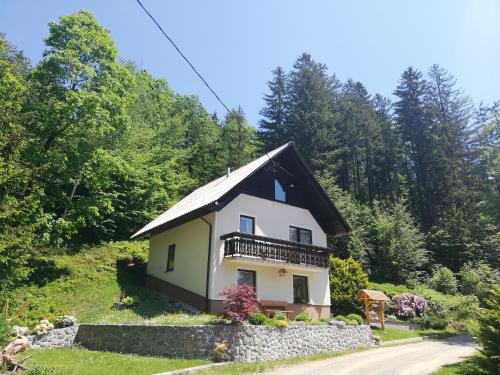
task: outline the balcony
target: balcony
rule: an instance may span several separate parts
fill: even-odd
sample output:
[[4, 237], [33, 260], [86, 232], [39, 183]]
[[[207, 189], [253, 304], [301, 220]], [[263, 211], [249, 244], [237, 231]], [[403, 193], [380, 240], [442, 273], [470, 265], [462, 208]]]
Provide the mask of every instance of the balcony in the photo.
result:
[[237, 232], [222, 235], [219, 239], [224, 240], [224, 255], [226, 259], [237, 258], [247, 258], [253, 260], [258, 260], [284, 264], [328, 268], [328, 249], [326, 248], [261, 236]]

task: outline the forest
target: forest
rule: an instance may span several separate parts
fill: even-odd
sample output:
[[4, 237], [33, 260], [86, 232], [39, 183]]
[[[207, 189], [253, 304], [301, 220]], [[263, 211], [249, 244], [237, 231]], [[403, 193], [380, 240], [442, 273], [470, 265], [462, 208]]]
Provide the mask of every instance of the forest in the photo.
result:
[[401, 75], [392, 99], [369, 93], [362, 83], [351, 80], [342, 83], [328, 68], [305, 53], [298, 57], [290, 72], [278, 67], [271, 73], [259, 124], [249, 124], [241, 107], [223, 116], [207, 111], [196, 96], [176, 95], [166, 82], [139, 68], [133, 61], [121, 59], [109, 32], [89, 12], [80, 11], [50, 23], [42, 59], [34, 65], [17, 47], [0, 35], [0, 281], [0, 300], [28, 280], [34, 270], [37, 257], [57, 253], [76, 253], [84, 245], [123, 240], [198, 186], [224, 174], [227, 167], [235, 169], [263, 153], [292, 140], [353, 230], [346, 236], [328, 239], [334, 256], [357, 259], [374, 280], [411, 284], [430, 281], [443, 275], [475, 272], [482, 278], [491, 276], [499, 267], [500, 232], [500, 103], [473, 103], [450, 73], [436, 64], [424, 72], [410, 66]]

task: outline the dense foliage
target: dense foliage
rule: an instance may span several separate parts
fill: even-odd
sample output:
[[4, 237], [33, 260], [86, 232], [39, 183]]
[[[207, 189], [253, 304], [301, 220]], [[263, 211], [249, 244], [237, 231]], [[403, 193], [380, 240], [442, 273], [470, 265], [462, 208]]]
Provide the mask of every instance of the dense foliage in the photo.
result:
[[0, 314], [0, 348], [4, 348], [10, 341], [12, 337], [12, 329], [10, 325], [8, 323], [3, 315], [4, 314]]
[[84, 244], [129, 238], [137, 229], [197, 187], [224, 173], [227, 166], [237, 167], [253, 159], [256, 148], [256, 131], [247, 124], [242, 109], [232, 111], [221, 121], [207, 112], [196, 97], [175, 95], [164, 80], [156, 79], [130, 62], [119, 62], [117, 50], [108, 30], [104, 29], [88, 11], [79, 11], [72, 15], [61, 17], [59, 22], [51, 22], [42, 60], [32, 68], [23, 55], [0, 35], [0, 280], [0, 298], [4, 298], [27, 279], [31, 271], [30, 258], [58, 248], [79, 248]]
[[428, 282], [429, 286], [435, 290], [445, 294], [449, 294], [453, 295], [457, 293], [457, 282], [456, 278], [454, 274], [451, 270], [446, 267], [436, 267], [433, 271], [431, 276]]
[[368, 284], [368, 277], [358, 262], [351, 258], [344, 260], [331, 256], [329, 259], [330, 268], [329, 277], [331, 303], [333, 311], [340, 312], [353, 312], [356, 308], [355, 298], [360, 289], [366, 288]]
[[264, 98], [260, 135], [264, 150], [268, 150], [288, 140], [292, 139], [352, 227], [352, 236], [332, 240], [331, 244], [342, 257], [354, 257], [378, 279], [409, 283], [423, 280], [433, 264], [440, 264], [457, 273], [464, 263], [483, 261], [498, 269], [499, 233], [499, 147], [500, 111], [499, 104], [475, 108], [469, 98], [459, 89], [455, 79], [441, 67], [433, 65], [426, 75], [411, 67], [404, 71], [394, 93], [395, 103], [379, 95], [370, 95], [362, 83], [349, 80], [344, 83], [328, 73], [326, 66], [313, 60], [309, 54], [302, 54], [289, 73], [277, 67], [269, 84], [269, 92]]
[[483, 361], [483, 365], [488, 372], [492, 374], [498, 374], [500, 371], [500, 287], [497, 286], [491, 290], [486, 301], [486, 307], [481, 311], [480, 318], [480, 328], [478, 338], [482, 348], [481, 350], [485, 357]]

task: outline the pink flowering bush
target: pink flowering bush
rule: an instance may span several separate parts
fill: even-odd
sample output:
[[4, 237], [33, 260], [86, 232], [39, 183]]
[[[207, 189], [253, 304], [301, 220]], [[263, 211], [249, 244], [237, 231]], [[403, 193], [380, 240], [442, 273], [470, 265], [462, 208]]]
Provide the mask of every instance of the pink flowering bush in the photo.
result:
[[392, 302], [394, 306], [395, 310], [395, 314], [398, 318], [409, 319], [407, 318], [421, 317], [425, 316], [425, 311], [427, 304], [425, 299], [419, 296], [407, 293], [403, 293], [403, 294], [392, 297]]
[[255, 310], [256, 304], [256, 296], [254, 287], [248, 284], [244, 284], [237, 287], [233, 286], [225, 287], [220, 295], [225, 296], [223, 315], [224, 318], [231, 320], [232, 324], [237, 325], [241, 325], [245, 319], [247, 319], [251, 313]]

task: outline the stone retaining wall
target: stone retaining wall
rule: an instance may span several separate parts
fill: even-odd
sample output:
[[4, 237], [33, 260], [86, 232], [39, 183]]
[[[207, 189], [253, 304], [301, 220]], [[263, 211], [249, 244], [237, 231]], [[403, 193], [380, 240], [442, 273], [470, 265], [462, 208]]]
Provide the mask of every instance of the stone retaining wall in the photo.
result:
[[[219, 342], [226, 342], [228, 347], [227, 360], [239, 362], [259, 361], [288, 358], [322, 352], [331, 352], [355, 348], [372, 343], [370, 327], [366, 326], [346, 326], [342, 323], [337, 322], [333, 325], [293, 325], [283, 328], [263, 326], [190, 326], [186, 327], [176, 326], [114, 325], [82, 325], [49, 332], [33, 341], [33, 347], [41, 347], [45, 348], [66, 346], [73, 341], [88, 349], [106, 351], [168, 357], [201, 358], [212, 358], [215, 344]], [[70, 328], [77, 334], [71, 338]]]
[[79, 325], [58, 329], [53, 330], [41, 335], [31, 335], [27, 337], [30, 343], [30, 347], [35, 349], [42, 348], [50, 348], [71, 347], [73, 344], [79, 328]]

